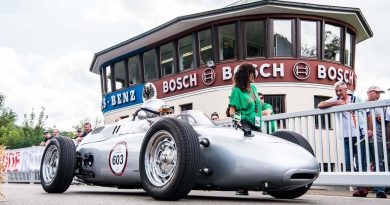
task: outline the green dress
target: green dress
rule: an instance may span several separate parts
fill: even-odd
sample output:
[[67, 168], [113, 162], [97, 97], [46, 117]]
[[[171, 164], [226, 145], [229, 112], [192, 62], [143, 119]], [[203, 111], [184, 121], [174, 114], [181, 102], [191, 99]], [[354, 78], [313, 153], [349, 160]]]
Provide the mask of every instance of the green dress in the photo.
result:
[[229, 105], [235, 107], [236, 111], [237, 112], [241, 114], [241, 118], [242, 120], [246, 120], [255, 126], [255, 119], [256, 116], [260, 118], [260, 126], [256, 126], [260, 128], [262, 123], [261, 120], [262, 105], [259, 99], [256, 87], [254, 85], [250, 85], [251, 87], [251, 91], [243, 92], [238, 88], [239, 87], [234, 86], [231, 93]]

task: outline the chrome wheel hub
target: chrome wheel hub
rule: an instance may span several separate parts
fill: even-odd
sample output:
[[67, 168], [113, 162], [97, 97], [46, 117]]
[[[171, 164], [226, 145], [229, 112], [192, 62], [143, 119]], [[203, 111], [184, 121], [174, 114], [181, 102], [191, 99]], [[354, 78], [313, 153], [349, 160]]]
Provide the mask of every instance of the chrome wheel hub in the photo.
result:
[[176, 170], [177, 162], [177, 150], [175, 141], [172, 135], [168, 131], [163, 130], [155, 133], [151, 138], [148, 143], [145, 154], [145, 168], [147, 176], [151, 183], [157, 186], [162, 186], [168, 183], [174, 175]]
[[59, 153], [57, 148], [55, 145], [51, 145], [47, 150], [47, 151], [44, 156], [44, 160], [42, 166], [42, 177], [45, 183], [49, 184], [52, 183], [56, 176], [58, 168], [59, 157]]

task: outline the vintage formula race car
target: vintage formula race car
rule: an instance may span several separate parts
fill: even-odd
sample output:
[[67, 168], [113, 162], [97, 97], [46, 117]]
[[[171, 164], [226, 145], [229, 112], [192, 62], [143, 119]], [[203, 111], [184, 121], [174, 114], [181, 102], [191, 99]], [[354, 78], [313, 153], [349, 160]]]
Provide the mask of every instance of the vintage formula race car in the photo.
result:
[[134, 119], [124, 119], [112, 124], [103, 126], [95, 129], [76, 147], [71, 139], [63, 137], [54, 138], [46, 147], [42, 158], [40, 171], [41, 183], [45, 191], [49, 193], [60, 193], [66, 191], [74, 178], [87, 184], [125, 188], [142, 188], [151, 196], [158, 200], [177, 200], [185, 196], [192, 190], [261, 190], [276, 198], [297, 198], [307, 192], [313, 182], [319, 176], [319, 167], [310, 144], [303, 137], [296, 133], [287, 131], [280, 131], [271, 135], [255, 132], [248, 134], [230, 127], [218, 127], [200, 111], [188, 111], [177, 114], [164, 115], [161, 111], [157, 112], [146, 108], [142, 108], [134, 114]]

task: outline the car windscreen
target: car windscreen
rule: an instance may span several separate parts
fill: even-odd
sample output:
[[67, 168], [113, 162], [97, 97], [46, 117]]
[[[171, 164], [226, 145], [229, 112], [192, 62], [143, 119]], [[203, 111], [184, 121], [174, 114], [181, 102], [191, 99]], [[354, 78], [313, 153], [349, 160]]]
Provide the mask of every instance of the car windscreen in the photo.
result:
[[187, 122], [191, 125], [200, 125], [211, 126], [215, 126], [214, 122], [211, 121], [203, 112], [195, 110], [186, 110], [188, 111], [184, 111], [179, 114], [175, 115], [177, 116], [175, 117], [183, 120]]

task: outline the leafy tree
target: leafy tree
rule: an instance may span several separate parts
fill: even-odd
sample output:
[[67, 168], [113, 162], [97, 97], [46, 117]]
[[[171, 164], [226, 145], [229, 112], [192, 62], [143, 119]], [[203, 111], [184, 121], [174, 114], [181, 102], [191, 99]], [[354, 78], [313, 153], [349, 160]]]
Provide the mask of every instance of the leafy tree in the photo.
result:
[[11, 109], [4, 107], [5, 96], [0, 93], [0, 144], [5, 146], [10, 149], [19, 147], [22, 143], [22, 139], [20, 134], [15, 126], [15, 122], [17, 118], [17, 115]]
[[48, 118], [48, 117], [45, 113], [45, 109], [43, 106], [40, 111], [38, 117], [35, 113], [33, 107], [31, 112], [29, 115], [25, 114], [24, 116], [24, 120], [20, 129], [23, 137], [24, 138], [23, 147], [26, 147], [35, 145], [39, 145], [42, 140], [43, 140], [42, 136], [44, 129], [45, 124]]
[[336, 56], [339, 52], [340, 54], [340, 38], [338, 35], [332, 34], [332, 31], [326, 31], [325, 34], [325, 44], [324, 55], [325, 59], [334, 60], [336, 60]]

